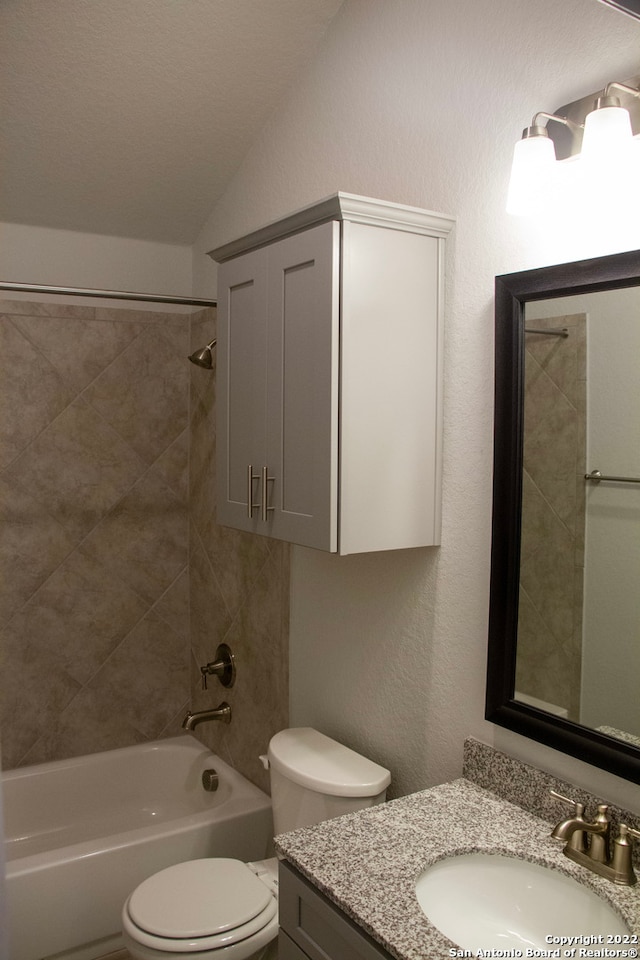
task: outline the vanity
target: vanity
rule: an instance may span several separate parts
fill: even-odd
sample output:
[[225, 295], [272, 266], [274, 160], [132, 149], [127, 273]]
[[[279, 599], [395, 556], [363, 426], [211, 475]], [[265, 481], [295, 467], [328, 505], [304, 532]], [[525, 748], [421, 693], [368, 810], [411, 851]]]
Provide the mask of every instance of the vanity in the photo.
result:
[[[441, 957], [478, 955], [475, 950], [465, 952], [431, 923], [417, 900], [416, 885], [421, 875], [437, 862], [471, 853], [499, 854], [552, 869], [552, 878], [572, 878], [584, 892], [599, 898], [586, 908], [590, 917], [601, 906], [605, 912], [611, 909], [611, 942], [577, 942], [576, 958], [580, 949], [640, 950], [640, 886], [619, 886], [570, 861], [563, 853], [563, 843], [551, 838], [551, 827], [566, 814], [564, 806], [548, 794], [553, 789], [584, 802], [589, 816], [595, 812], [595, 798], [471, 739], [465, 742], [464, 777], [400, 799], [278, 837], [275, 844], [280, 856], [280, 960], [383, 960], [436, 960]], [[567, 923], [548, 919], [549, 953], [528, 955], [563, 956], [562, 937], [567, 935]], [[640, 817], [613, 809], [612, 820], [617, 826], [621, 818], [639, 828]], [[522, 953], [512, 952], [511, 956], [527, 956], [526, 942], [521, 943]], [[585, 953], [581, 956], [611, 956], [604, 953]], [[635, 855], [636, 872], [639, 866], [638, 844]], [[488, 945], [478, 942], [477, 949], [488, 949]]]

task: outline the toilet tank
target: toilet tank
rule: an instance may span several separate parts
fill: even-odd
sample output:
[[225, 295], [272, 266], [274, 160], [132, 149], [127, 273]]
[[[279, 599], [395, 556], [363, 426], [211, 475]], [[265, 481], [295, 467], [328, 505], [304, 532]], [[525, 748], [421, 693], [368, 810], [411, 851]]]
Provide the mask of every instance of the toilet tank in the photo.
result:
[[305, 727], [288, 729], [279, 732], [270, 741], [268, 752], [275, 835], [309, 825], [383, 802], [390, 779], [389, 771], [345, 746], [311, 728]]

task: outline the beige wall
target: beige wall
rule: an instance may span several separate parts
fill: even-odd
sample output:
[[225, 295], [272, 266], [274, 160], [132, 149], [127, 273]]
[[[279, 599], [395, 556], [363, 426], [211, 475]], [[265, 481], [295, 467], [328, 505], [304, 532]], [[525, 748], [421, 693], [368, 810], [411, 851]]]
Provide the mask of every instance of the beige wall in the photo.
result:
[[87, 305], [68, 306], [20, 300], [1, 304], [0, 488], [3, 508], [0, 547], [0, 600], [2, 620], [0, 690], [3, 764], [7, 767], [70, 756], [152, 739], [174, 730], [189, 698], [187, 555], [188, 372], [184, 358], [188, 347], [188, 316]]

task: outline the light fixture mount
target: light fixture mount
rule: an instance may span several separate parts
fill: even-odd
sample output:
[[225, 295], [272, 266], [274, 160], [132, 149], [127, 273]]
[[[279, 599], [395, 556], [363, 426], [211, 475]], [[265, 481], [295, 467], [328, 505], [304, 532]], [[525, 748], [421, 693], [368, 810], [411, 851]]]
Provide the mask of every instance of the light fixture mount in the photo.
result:
[[[640, 99], [638, 92], [640, 85], [640, 74], [626, 80], [610, 82], [602, 89], [571, 103], [560, 106], [554, 112], [554, 116], [570, 121], [570, 124], [550, 123], [547, 128], [549, 136], [553, 139], [557, 160], [564, 160], [581, 152], [583, 127], [586, 116], [593, 110], [597, 102], [598, 107], [620, 105], [629, 111], [633, 136], [640, 134]], [[605, 100], [616, 100], [620, 102], [607, 104]]]

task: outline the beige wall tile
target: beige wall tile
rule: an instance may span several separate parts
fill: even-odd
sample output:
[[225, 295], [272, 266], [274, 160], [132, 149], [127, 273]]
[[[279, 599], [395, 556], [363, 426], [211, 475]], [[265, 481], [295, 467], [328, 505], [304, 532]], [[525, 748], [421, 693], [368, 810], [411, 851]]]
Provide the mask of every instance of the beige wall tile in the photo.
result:
[[189, 687], [189, 662], [187, 629], [179, 633], [151, 610], [131, 631], [87, 686], [97, 703], [103, 703], [109, 710], [149, 739], [157, 738], [188, 697]]
[[[7, 381], [3, 382], [3, 404], [12, 431], [32, 425], [18, 456], [0, 472], [0, 494], [3, 512], [0, 534], [0, 615], [5, 623], [3, 649], [6, 669], [0, 671], [0, 700], [5, 718], [3, 725], [3, 764], [12, 766], [121, 746], [180, 729], [176, 721], [189, 697], [189, 668], [186, 505], [188, 452], [188, 322], [184, 316], [117, 310], [97, 322], [94, 308], [64, 309], [44, 304], [33, 310], [18, 304], [14, 326], [3, 320], [12, 348], [4, 352], [13, 369], [13, 404]], [[158, 445], [159, 459], [151, 468], [95, 408], [74, 393], [103, 375], [99, 394], [106, 407], [118, 408], [123, 376], [106, 376], [116, 360], [142, 334], [145, 345], [143, 369], [129, 365], [134, 380], [144, 377], [144, 363], [154, 370], [174, 355], [173, 377], [183, 398], [181, 409], [170, 411], [172, 436]], [[158, 415], [157, 394], [134, 383], [129, 392], [138, 390], [137, 429], [154, 433]], [[47, 685], [33, 684], [33, 673], [46, 662]], [[155, 364], [153, 349], [157, 343], [159, 364]]]
[[154, 465], [156, 470], [163, 478], [175, 494], [186, 504], [188, 500], [189, 490], [189, 433], [186, 427], [177, 438], [160, 456]]
[[117, 712], [101, 692], [84, 686], [65, 709], [59, 712], [47, 726], [42, 735], [25, 755], [22, 761], [22, 765], [44, 762], [88, 754], [144, 742], [148, 739], [125, 717]]
[[127, 583], [151, 605], [167, 590], [187, 563], [188, 538], [187, 517], [184, 505], [153, 469], [146, 473], [101, 520], [84, 542], [83, 549], [93, 557], [99, 559]]
[[[187, 364], [186, 355], [215, 337], [215, 310], [200, 310], [191, 318], [151, 311], [38, 304], [35, 308], [20, 302], [3, 326], [13, 380], [3, 384], [6, 436], [13, 439], [0, 482], [4, 514], [0, 544], [0, 615], [5, 620], [0, 693], [4, 767], [78, 755], [177, 734], [189, 705], [202, 709], [227, 698], [235, 714], [230, 727], [210, 723], [197, 728], [197, 736], [228, 758], [251, 780], [267, 789], [269, 780], [258, 760], [272, 734], [288, 724], [288, 545], [217, 526], [215, 519], [215, 373]], [[199, 665], [212, 659], [220, 641], [233, 645], [238, 659], [238, 680], [229, 691], [212, 678], [207, 692], [201, 691]], [[33, 683], [34, 664], [47, 663], [47, 685]], [[187, 498], [192, 524], [188, 550]]]
[[147, 610], [145, 602], [106, 566], [78, 549], [66, 559], [6, 626], [5, 633], [13, 633], [33, 664], [46, 664], [63, 670], [80, 685], [88, 682]]
[[[223, 642], [232, 623], [232, 619], [224, 600], [216, 577], [196, 529], [192, 527], [190, 551], [190, 615], [191, 649], [199, 665], [205, 664], [213, 659], [218, 644]], [[193, 678], [199, 689], [200, 677], [199, 673]]]
[[9, 482], [0, 475], [0, 622], [4, 622], [24, 604], [71, 551], [74, 540], [57, 520], [49, 514], [42, 504], [23, 490], [19, 482]]
[[147, 325], [137, 337], [87, 389], [84, 393], [85, 398], [147, 464], [151, 464], [179, 437], [185, 427], [188, 409], [188, 392], [184, 356], [178, 356], [170, 337], [166, 337], [156, 325]]
[[0, 405], [0, 469], [12, 462], [28, 445], [73, 399], [74, 393], [50, 363], [16, 328], [6, 317], [0, 319], [0, 382], [2, 386], [2, 395]]
[[140, 458], [103, 419], [79, 397], [37, 437], [25, 451], [5, 472], [5, 477], [37, 500], [64, 526], [66, 531], [78, 541], [87, 535], [106, 513], [131, 487], [143, 469]]
[[45, 322], [39, 317], [15, 317], [13, 323], [48, 360], [66, 382], [77, 392], [83, 389], [108, 367], [142, 329], [141, 325], [67, 318], [52, 318]]
[[158, 600], [154, 607], [155, 612], [170, 624], [176, 632], [184, 633], [189, 626], [189, 571], [186, 563], [184, 568], [162, 596]]
[[[3, 734], [2, 753], [3, 767], [9, 768], [19, 765], [28, 751], [38, 739], [54, 728], [58, 718], [82, 688], [57, 662], [44, 662], [35, 658], [20, 632], [15, 632], [5, 626], [0, 637], [3, 652], [0, 674], [0, 728]], [[42, 676], [46, 676], [46, 682], [42, 682]]]

